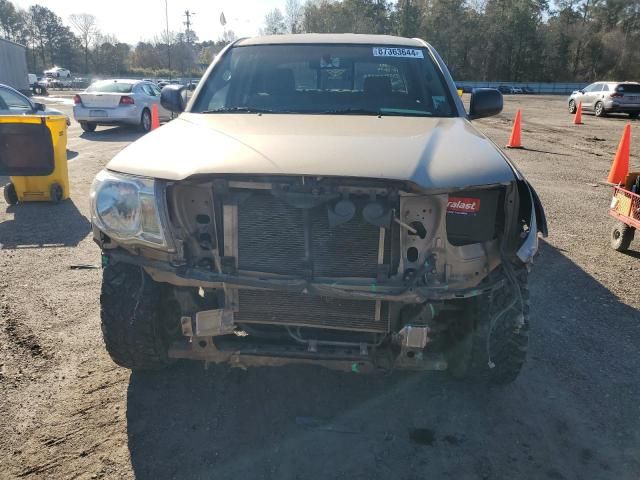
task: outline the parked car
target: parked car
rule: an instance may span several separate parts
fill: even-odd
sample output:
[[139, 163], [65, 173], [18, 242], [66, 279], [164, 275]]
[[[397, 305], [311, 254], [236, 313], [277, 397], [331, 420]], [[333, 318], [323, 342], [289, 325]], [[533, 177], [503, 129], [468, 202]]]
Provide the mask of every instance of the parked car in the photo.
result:
[[512, 94], [513, 92], [513, 87], [508, 85], [501, 85], [496, 88], [503, 94]]
[[64, 78], [71, 79], [71, 74], [69, 70], [61, 67], [56, 66], [52, 68], [43, 72], [46, 77], [58, 79], [66, 79]]
[[46, 87], [42, 83], [41, 79], [40, 79], [34, 74], [29, 73], [28, 76], [29, 87], [30, 87], [32, 93], [36, 95], [41, 95], [46, 93]]
[[[421, 40], [386, 36], [341, 34], [273, 36], [239, 40], [219, 54], [181, 117], [124, 148], [97, 176], [90, 191], [94, 239], [102, 249], [104, 265], [101, 301], [102, 332], [108, 352], [116, 363], [132, 369], [158, 368], [182, 358], [251, 365], [303, 361], [351, 371], [371, 369], [448, 369], [456, 376], [472, 375], [498, 384], [514, 381], [526, 357], [529, 318], [528, 269], [537, 250], [538, 232], [547, 232], [544, 211], [533, 189], [500, 150], [468, 121], [501, 112], [503, 97], [496, 89], [475, 89], [467, 113], [445, 64], [432, 46]], [[185, 110], [185, 88], [168, 84], [162, 91], [162, 104], [175, 113]]]
[[522, 88], [521, 87], [517, 87], [513, 86], [515, 87], [511, 87], [511, 93], [514, 94], [523, 94], [524, 92]]
[[60, 115], [65, 116], [68, 127], [70, 123], [69, 117], [59, 110], [53, 109], [44, 104], [35, 102], [13, 88], [0, 83], [0, 115]]
[[580, 90], [573, 92], [568, 99], [568, 109], [571, 114], [575, 113], [578, 103], [582, 103], [582, 107], [583, 111], [592, 112], [599, 117], [605, 116], [609, 113], [626, 113], [632, 118], [638, 118], [640, 111], [640, 83], [636, 82], [595, 82]]
[[522, 88], [524, 94], [534, 94], [536, 93], [532, 87], [526, 86]]
[[151, 109], [154, 104], [158, 106], [160, 120], [168, 120], [171, 116], [170, 112], [160, 105], [160, 89], [154, 83], [137, 80], [115, 79], [95, 82], [82, 92], [73, 96], [74, 105], [73, 110], [75, 120], [79, 122], [84, 132], [93, 132], [98, 125], [134, 125], [139, 127], [142, 131], [147, 132], [151, 129]]
[[201, 79], [192, 79], [187, 82], [186, 86], [189, 91], [194, 91], [197, 86], [200, 80]]

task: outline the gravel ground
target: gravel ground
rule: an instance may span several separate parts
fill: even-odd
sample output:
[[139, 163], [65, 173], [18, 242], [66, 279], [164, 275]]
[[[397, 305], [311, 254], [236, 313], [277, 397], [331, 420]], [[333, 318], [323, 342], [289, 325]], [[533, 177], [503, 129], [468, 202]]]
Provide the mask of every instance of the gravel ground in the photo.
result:
[[[8, 208], [0, 199], [0, 478], [45, 478], [388, 479], [450, 478], [455, 479], [636, 479], [640, 477], [640, 359], [639, 270], [640, 243], [627, 254], [616, 253], [607, 246], [612, 220], [606, 215], [611, 191], [604, 183], [626, 119], [584, 116], [584, 126], [573, 126], [562, 97], [508, 96], [503, 114], [476, 123], [498, 146], [506, 144], [515, 110], [523, 109], [523, 150], [512, 150], [509, 155], [533, 183], [545, 204], [551, 233], [543, 244], [532, 275], [531, 355], [519, 379], [511, 386], [489, 390], [457, 382], [440, 373], [367, 376], [338, 373], [308, 366], [243, 370], [189, 363], [160, 374], [132, 373], [112, 364], [103, 347], [99, 325], [100, 269], [73, 269], [75, 265], [99, 265], [99, 251], [90, 238], [88, 191], [92, 177], [114, 154], [140, 135], [124, 128], [101, 128], [94, 134], [82, 133], [75, 121], [68, 132], [72, 200], [59, 205], [27, 204]], [[631, 165], [638, 167], [637, 152]]]

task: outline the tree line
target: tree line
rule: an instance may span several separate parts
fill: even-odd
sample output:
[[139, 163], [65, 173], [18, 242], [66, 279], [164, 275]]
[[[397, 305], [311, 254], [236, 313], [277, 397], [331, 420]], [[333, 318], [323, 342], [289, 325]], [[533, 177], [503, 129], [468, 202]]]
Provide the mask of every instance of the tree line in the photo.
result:
[[[590, 81], [598, 79], [640, 80], [640, 0], [307, 0], [283, 0], [283, 10], [275, 9], [267, 13], [260, 33], [269, 34], [294, 33], [372, 33], [424, 38], [436, 48], [449, 66], [455, 79], [486, 81]], [[217, 41], [200, 42], [195, 32], [165, 32], [150, 40], [132, 46], [100, 31], [95, 16], [80, 13], [69, 17], [66, 22], [46, 7], [34, 5], [25, 10], [15, 7], [10, 0], [0, 0], [0, 36], [26, 45], [29, 70], [36, 73], [57, 64], [76, 72], [111, 75], [131, 74], [164, 76], [200, 72], [224, 46], [236, 38], [231, 30]]]
[[264, 32], [272, 34], [304, 32], [323, 33], [372, 33], [424, 38], [438, 50], [457, 80], [499, 81], [584, 82], [599, 79], [640, 80], [640, 0], [398, 0], [394, 2], [383, 0], [311, 0], [302, 6], [298, 0], [287, 0], [284, 12], [276, 9], [268, 13], [264, 22]]
[[137, 43], [134, 47], [118, 40], [115, 36], [100, 31], [96, 17], [85, 13], [71, 15], [67, 20], [68, 25], [50, 9], [40, 5], [34, 5], [25, 10], [18, 8], [9, 0], [0, 0], [0, 37], [25, 45], [27, 50], [27, 62], [30, 73], [40, 73], [54, 65], [66, 67], [76, 75], [86, 74], [160, 76], [199, 75], [219, 51], [235, 37], [233, 31], [226, 31], [224, 38], [214, 41], [199, 42], [195, 32], [163, 32], [153, 39]]

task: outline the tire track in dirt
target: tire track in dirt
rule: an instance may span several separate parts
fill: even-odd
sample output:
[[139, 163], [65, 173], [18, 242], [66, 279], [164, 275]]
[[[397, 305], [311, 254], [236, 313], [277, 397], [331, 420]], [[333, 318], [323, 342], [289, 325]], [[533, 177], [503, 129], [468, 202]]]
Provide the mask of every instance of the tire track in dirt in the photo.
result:
[[18, 351], [26, 353], [32, 357], [40, 357], [45, 359], [49, 358], [49, 354], [44, 350], [40, 342], [29, 327], [24, 324], [21, 320], [22, 315], [14, 306], [15, 302], [9, 300], [4, 294], [0, 294], [0, 319], [3, 325], [3, 329], [9, 340], [10, 344], [14, 345]]

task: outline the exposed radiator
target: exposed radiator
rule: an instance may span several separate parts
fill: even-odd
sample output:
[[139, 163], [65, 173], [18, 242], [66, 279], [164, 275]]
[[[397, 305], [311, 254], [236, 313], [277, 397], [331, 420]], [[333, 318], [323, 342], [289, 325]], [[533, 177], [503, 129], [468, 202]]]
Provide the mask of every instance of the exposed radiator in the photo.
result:
[[[269, 192], [257, 191], [238, 205], [238, 267], [242, 270], [301, 276], [305, 273], [304, 213], [302, 209], [292, 207]], [[344, 299], [326, 298], [302, 294], [275, 291], [239, 290], [239, 310], [236, 314], [236, 322], [281, 324], [374, 332], [385, 332], [388, 328], [387, 304], [380, 302], [376, 319], [376, 302]], [[314, 277], [358, 277], [375, 279], [378, 271], [380, 228], [364, 221], [361, 217], [360, 208], [349, 222], [329, 228], [326, 204], [309, 210], [311, 254]], [[385, 248], [384, 261], [389, 262], [391, 241], [388, 235], [384, 243]], [[362, 202], [369, 201], [363, 197]]]
[[[292, 207], [267, 192], [258, 192], [240, 204], [238, 212], [238, 261], [240, 270], [260, 271], [279, 274], [302, 275], [304, 268], [304, 222], [302, 209]], [[326, 205], [310, 209], [311, 231], [311, 250], [315, 277], [358, 277], [375, 278], [377, 273], [379, 237], [379, 228], [364, 221], [359, 212], [347, 223], [329, 229]], [[390, 241], [385, 242], [388, 252]]]

